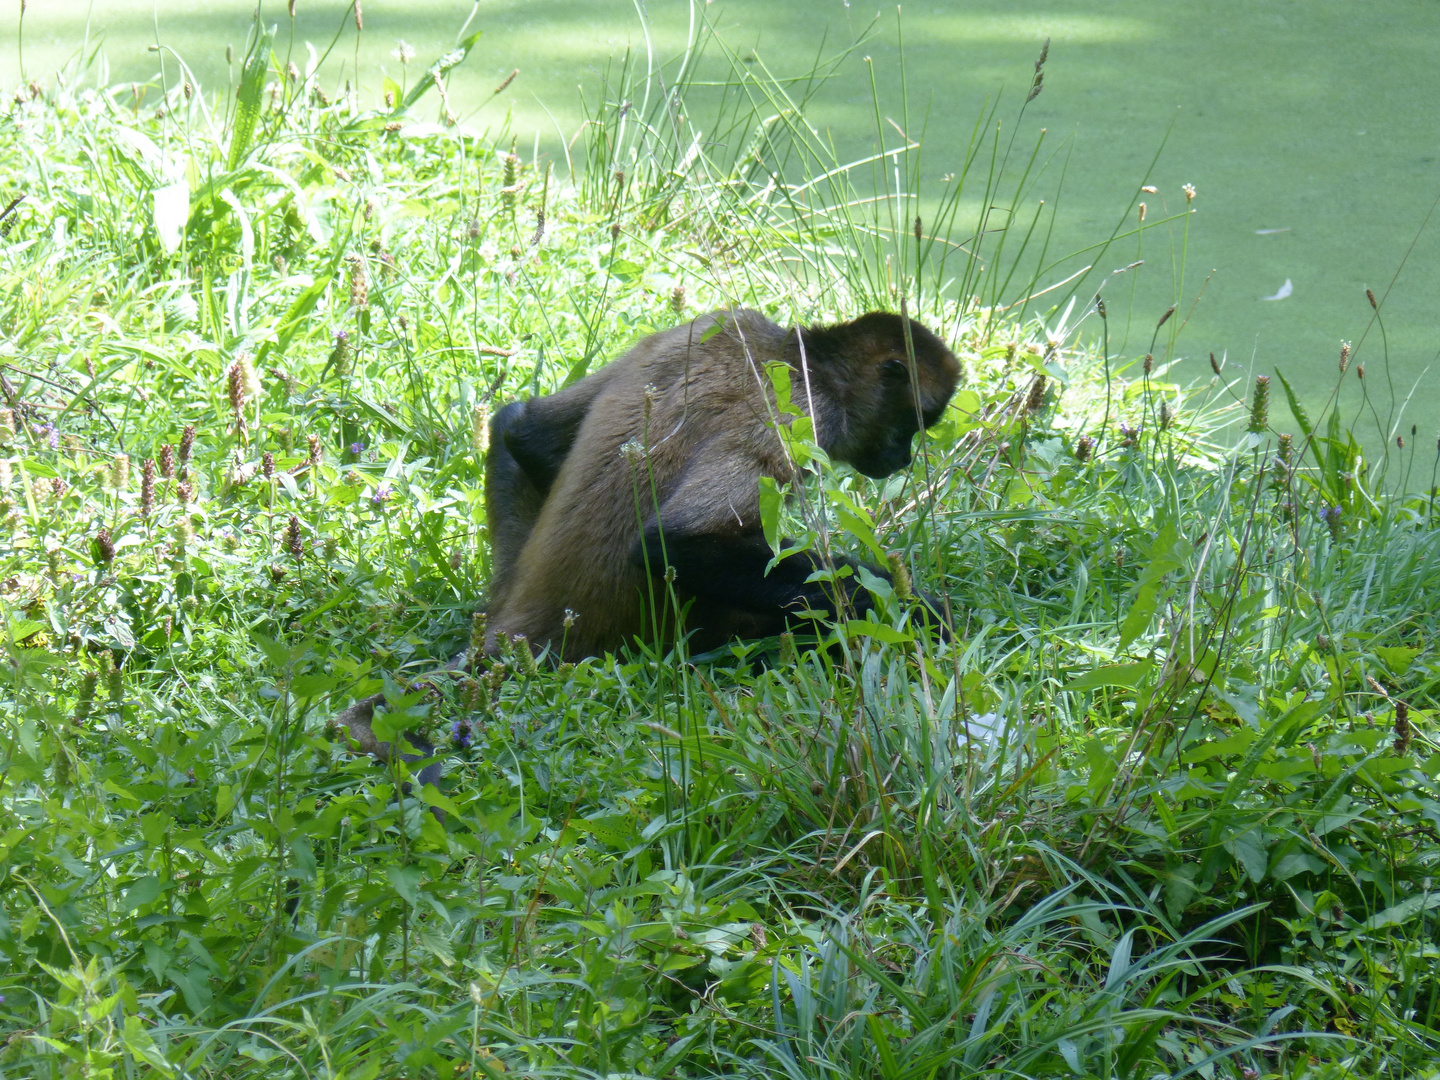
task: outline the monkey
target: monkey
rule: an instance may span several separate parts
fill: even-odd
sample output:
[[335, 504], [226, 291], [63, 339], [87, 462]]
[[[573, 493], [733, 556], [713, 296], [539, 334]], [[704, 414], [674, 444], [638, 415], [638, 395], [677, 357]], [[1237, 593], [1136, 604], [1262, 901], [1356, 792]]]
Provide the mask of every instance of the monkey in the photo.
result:
[[[495, 651], [497, 634], [521, 635], [569, 660], [614, 650], [634, 637], [689, 635], [692, 650], [705, 652], [730, 640], [780, 634], [803, 610], [835, 616], [834, 586], [809, 581], [823, 560], [808, 550], [785, 556], [766, 574], [772, 555], [760, 524], [758, 479], [767, 475], [783, 485], [794, 473], [775, 424], [766, 364], [780, 362], [791, 371], [792, 400], [814, 415], [817, 441], [830, 457], [878, 479], [909, 465], [914, 435], [939, 420], [958, 381], [958, 361], [939, 338], [917, 322], [877, 311], [848, 323], [785, 330], [756, 312], [742, 309], [712, 314], [643, 340], [626, 354], [566, 391], [496, 415], [486, 473], [494, 478], [524, 476], [524, 499], [502, 484], [487, 487], [488, 519], [512, 531], [497, 546], [486, 650]], [[686, 615], [681, 626], [654, 624], [668, 570]], [[834, 564], [851, 570], [840, 586], [850, 610], [863, 614], [872, 601], [856, 579], [857, 561], [839, 557]]]
[[[486, 503], [492, 570], [485, 652], [494, 655], [501, 632], [551, 649], [555, 658], [571, 660], [612, 651], [653, 632], [668, 642], [685, 635], [698, 654], [734, 639], [775, 636], [806, 614], [834, 617], [841, 603], [862, 615], [873, 603], [854, 573], [861, 566], [887, 581], [889, 572], [840, 555], [832, 560], [844, 576], [835, 584], [809, 580], [825, 561], [808, 549], [784, 556], [766, 573], [773, 554], [761, 528], [759, 477], [787, 483], [795, 472], [778, 431], [767, 364], [782, 363], [791, 373], [792, 400], [814, 418], [816, 442], [832, 458], [877, 479], [910, 465], [915, 433], [938, 422], [958, 382], [958, 362], [939, 337], [919, 323], [876, 311], [850, 322], [785, 329], [751, 309], [715, 312], [644, 339], [611, 363], [555, 394], [509, 403], [492, 417], [486, 467]], [[355, 703], [339, 717], [361, 749], [388, 761], [391, 748], [372, 734], [371, 721], [382, 694]], [[409, 737], [426, 762], [416, 780], [436, 783], [442, 770], [428, 742]], [[672, 581], [684, 620], [666, 616], [665, 589]], [[447, 668], [464, 668], [462, 653]]]

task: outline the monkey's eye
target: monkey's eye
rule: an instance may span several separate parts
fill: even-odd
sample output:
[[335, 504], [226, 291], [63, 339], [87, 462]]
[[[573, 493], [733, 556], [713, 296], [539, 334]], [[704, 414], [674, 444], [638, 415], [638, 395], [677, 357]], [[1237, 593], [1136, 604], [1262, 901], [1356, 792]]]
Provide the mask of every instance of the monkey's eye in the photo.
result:
[[909, 372], [907, 364], [903, 360], [889, 359], [881, 367], [882, 377], [888, 381], [899, 382], [908, 380]]

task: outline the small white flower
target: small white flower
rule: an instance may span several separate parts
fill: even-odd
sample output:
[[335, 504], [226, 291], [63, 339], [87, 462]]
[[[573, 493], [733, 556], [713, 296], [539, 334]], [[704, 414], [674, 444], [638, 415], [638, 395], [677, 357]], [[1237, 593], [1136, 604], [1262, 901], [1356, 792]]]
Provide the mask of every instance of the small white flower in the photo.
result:
[[391, 51], [391, 55], [403, 65], [407, 65], [416, 55], [415, 48], [403, 39], [399, 39], [397, 43], [397, 47]]

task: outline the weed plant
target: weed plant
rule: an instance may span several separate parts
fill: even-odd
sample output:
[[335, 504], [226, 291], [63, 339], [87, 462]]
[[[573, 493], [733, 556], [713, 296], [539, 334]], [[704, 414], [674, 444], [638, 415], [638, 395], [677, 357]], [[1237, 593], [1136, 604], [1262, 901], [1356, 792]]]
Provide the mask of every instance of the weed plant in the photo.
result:
[[[234, 89], [208, 103], [188, 82], [143, 106], [78, 62], [51, 86], [21, 87], [0, 116], [0, 615], [4, 616], [0, 796], [0, 1076], [1094, 1077], [1435, 1077], [1440, 1015], [1435, 724], [1440, 567], [1433, 496], [1378, 483], [1338, 414], [1300, 418], [1304, 439], [1274, 437], [1270, 388], [1216, 362], [1210, 384], [1180, 388], [1165, 375], [1183, 313], [1125, 313], [1155, 333], [1147, 350], [1111, 352], [1106, 239], [1087, 257], [1098, 269], [1053, 286], [1020, 106], [987, 105], [969, 147], [934, 149], [876, 93], [876, 153], [839, 163], [805, 115], [806, 87], [739, 59], [701, 25], [678, 69], [631, 56], [611, 71], [568, 168], [521, 156], [508, 132], [468, 132], [437, 91], [474, 38], [375, 113], [273, 55], [270, 33], [257, 28]], [[765, 493], [768, 528], [892, 564], [896, 585], [871, 580], [878, 614], [840, 622], [819, 652], [787, 637], [696, 657], [655, 645], [557, 668], [518, 642], [469, 677], [411, 689], [472, 637], [488, 574], [482, 455], [491, 406], [576, 379], [638, 336], [731, 302], [789, 321], [847, 317], [874, 305], [907, 311], [941, 330], [963, 360], [965, 382], [910, 473], [877, 483], [831, 469], [806, 429], [802, 395], [776, 387], [804, 484]], [[444, 788], [404, 794], [404, 770], [354, 758], [328, 719], [350, 698], [385, 689], [392, 705], [376, 728], [429, 727], [451, 750]], [[955, 639], [940, 643], [910, 625], [901, 599], [912, 581], [948, 598]], [[1188, 229], [1188, 191], [1179, 212], [1115, 230]]]

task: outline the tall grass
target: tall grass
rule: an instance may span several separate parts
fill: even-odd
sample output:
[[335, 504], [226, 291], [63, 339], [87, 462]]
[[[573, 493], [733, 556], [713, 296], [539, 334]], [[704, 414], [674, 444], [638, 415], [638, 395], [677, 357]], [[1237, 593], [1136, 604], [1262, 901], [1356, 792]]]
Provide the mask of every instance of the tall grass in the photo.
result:
[[[85, 69], [9, 104], [0, 124], [0, 185], [25, 196], [0, 223], [3, 707], [3, 1075], [1092, 1076], [1424, 1076], [1436, 1058], [1436, 604], [1440, 579], [1432, 497], [1378, 484], [1333, 410], [1286, 444], [1272, 436], [1269, 389], [1226, 374], [1191, 388], [1167, 379], [1183, 315], [1123, 311], [1107, 287], [1138, 233], [1189, 217], [1136, 219], [1131, 193], [1080, 277], [1057, 268], [1032, 191], [1043, 153], [1018, 101], [988, 103], [966, 148], [926, 148], [922, 123], [875, 90], [874, 154], [842, 163], [806, 113], [807, 94], [840, 58], [786, 79], [733, 52], [697, 17], [690, 50], [673, 65], [628, 56], [593, 98], [574, 173], [519, 155], [509, 131], [480, 136], [450, 124], [434, 78], [418, 81], [378, 114], [279, 61], [257, 26], [232, 111], [179, 87], [150, 106], [88, 81]], [[842, 621], [830, 651], [759, 642], [701, 658], [653, 647], [555, 669], [519, 649], [452, 686], [407, 688], [466, 643], [488, 574], [479, 444], [492, 403], [578, 378], [637, 336], [729, 302], [801, 322], [902, 307], [942, 331], [964, 361], [965, 383], [911, 473], [879, 483], [836, 472], [797, 438], [804, 476], [776, 524], [821, 549], [902, 556], [916, 582], [949, 599], [954, 642], [921, 633], [881, 583], [874, 617]], [[447, 783], [411, 797], [326, 725], [347, 697], [386, 689], [398, 718], [450, 737]], [[1143, 354], [1110, 324], [1147, 327]]]

